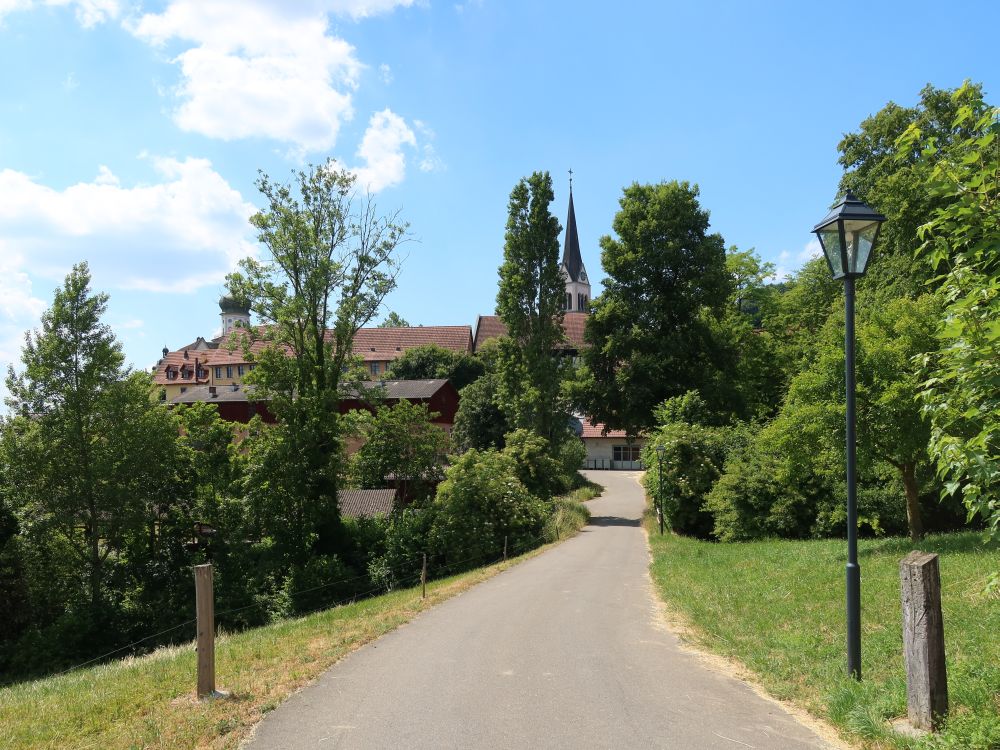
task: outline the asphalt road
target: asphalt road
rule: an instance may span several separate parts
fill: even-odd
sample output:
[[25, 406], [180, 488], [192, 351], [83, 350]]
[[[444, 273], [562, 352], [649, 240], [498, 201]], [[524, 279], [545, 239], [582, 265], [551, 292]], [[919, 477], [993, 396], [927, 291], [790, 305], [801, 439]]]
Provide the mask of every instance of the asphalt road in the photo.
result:
[[254, 750], [311, 748], [626, 748], [729, 749], [826, 748], [830, 746], [772, 701], [762, 698], [742, 682], [707, 668], [698, 657], [678, 647], [676, 638], [657, 623], [648, 574], [649, 557], [644, 533], [638, 524], [644, 500], [634, 472], [590, 472], [607, 490], [590, 505], [593, 519], [580, 535], [457, 596], [346, 658], [266, 717], [248, 744]]

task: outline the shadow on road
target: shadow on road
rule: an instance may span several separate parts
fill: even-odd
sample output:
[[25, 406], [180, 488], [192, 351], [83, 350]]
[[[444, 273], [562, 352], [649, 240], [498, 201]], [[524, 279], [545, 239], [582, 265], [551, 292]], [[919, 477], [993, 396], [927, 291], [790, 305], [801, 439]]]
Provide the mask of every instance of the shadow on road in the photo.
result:
[[640, 519], [629, 519], [612, 516], [591, 516], [588, 525], [601, 526], [627, 526], [636, 527], [640, 526]]

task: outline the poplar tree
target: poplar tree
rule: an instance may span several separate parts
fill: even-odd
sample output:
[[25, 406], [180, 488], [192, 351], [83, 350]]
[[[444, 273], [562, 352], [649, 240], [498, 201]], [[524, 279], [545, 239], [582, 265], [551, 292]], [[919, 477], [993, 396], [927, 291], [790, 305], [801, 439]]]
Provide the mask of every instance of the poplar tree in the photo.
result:
[[529, 177], [521, 179], [510, 194], [504, 249], [504, 261], [499, 270], [500, 283], [497, 298], [497, 312], [507, 327], [507, 337], [498, 344], [498, 378], [500, 403], [513, 427], [530, 429], [555, 444], [565, 431], [567, 412], [560, 395], [563, 366], [556, 349], [564, 337], [562, 326], [565, 281], [560, 271], [559, 254], [560, 224], [548, 209], [554, 197], [551, 178], [548, 172], [535, 172]]

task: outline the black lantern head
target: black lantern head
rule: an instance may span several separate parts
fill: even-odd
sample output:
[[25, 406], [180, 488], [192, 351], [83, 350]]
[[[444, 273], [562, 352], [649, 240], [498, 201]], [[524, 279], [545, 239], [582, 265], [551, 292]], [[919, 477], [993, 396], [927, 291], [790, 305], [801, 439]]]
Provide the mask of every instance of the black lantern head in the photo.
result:
[[843, 200], [814, 228], [834, 279], [862, 277], [866, 270], [882, 224], [886, 219], [848, 191]]
[[658, 455], [658, 457], [662, 458], [665, 452], [665, 446], [661, 445], [656, 445], [655, 450]]

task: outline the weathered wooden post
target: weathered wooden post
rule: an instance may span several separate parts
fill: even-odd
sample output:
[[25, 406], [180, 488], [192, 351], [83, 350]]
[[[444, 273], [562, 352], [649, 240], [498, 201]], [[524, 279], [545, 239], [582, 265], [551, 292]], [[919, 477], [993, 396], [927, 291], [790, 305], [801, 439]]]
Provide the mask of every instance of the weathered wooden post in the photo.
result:
[[503, 555], [503, 561], [506, 562], [508, 558], [507, 548], [508, 542], [508, 538], [506, 534], [504, 538]]
[[427, 557], [426, 553], [423, 553], [423, 558], [421, 574], [422, 598], [426, 598], [427, 565]]
[[904, 652], [907, 681], [908, 719], [914, 727], [925, 730], [933, 730], [948, 712], [948, 700], [938, 555], [914, 551], [903, 558], [900, 565]]
[[214, 638], [215, 634], [214, 615], [213, 567], [211, 563], [194, 566], [196, 590], [197, 644], [197, 695], [199, 699], [215, 696], [215, 679]]

